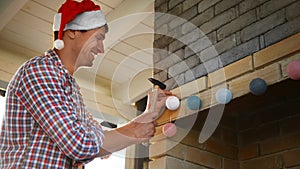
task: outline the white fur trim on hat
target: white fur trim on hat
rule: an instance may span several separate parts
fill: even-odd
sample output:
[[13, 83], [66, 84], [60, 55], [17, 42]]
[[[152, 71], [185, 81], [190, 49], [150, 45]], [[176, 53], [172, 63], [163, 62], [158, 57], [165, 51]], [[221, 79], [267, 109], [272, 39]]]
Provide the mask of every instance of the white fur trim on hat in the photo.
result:
[[[64, 31], [67, 30], [89, 30], [93, 29], [98, 28], [106, 24], [106, 20], [105, 16], [101, 10], [96, 10], [98, 11], [88, 11], [80, 14], [76, 16], [76, 18], [67, 24], [66, 25], [64, 29]], [[53, 31], [59, 31], [59, 29], [61, 21], [61, 13], [58, 13], [54, 16]]]

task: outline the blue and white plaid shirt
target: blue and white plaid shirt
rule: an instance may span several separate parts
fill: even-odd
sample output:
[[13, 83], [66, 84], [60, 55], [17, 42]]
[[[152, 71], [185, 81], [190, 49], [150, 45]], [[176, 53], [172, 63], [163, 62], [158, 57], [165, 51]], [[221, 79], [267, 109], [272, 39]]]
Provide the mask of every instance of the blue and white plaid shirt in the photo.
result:
[[99, 123], [95, 121], [87, 110], [85, 106], [77, 84], [74, 79], [63, 65], [59, 57], [53, 50], [49, 50], [42, 56], [37, 56], [23, 64], [19, 69], [13, 78], [8, 87], [6, 95], [6, 108], [0, 138], [0, 168], [24, 168], [28, 169], [55, 168], [76, 168], [77, 165], [89, 162], [97, 156], [103, 143], [103, 131]]

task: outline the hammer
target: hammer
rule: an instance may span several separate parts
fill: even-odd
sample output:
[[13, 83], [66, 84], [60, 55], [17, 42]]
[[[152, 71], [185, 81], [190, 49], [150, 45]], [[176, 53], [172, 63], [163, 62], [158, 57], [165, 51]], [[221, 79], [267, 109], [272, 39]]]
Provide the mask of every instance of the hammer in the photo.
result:
[[162, 89], [162, 90], [166, 89], [166, 85], [158, 80], [157, 80], [153, 78], [148, 78], [149, 81], [154, 85], [153, 94], [153, 98], [152, 103], [150, 107], [150, 112], [153, 112], [154, 110], [155, 105], [157, 98], [158, 92], [158, 88]]
[[148, 79], [154, 86], [158, 86], [159, 88], [163, 90], [166, 89], [166, 85], [158, 80], [157, 80], [153, 78], [148, 78]]
[[[153, 94], [153, 98], [152, 103], [150, 107], [150, 112], [151, 114], [154, 110], [155, 104], [157, 99], [158, 91], [159, 88], [163, 90], [166, 89], [166, 85], [158, 80], [157, 80], [153, 78], [148, 78], [149, 81], [154, 85]], [[142, 145], [147, 146], [145, 147], [149, 146], [149, 143], [148, 142], [143, 142]], [[159, 116], [155, 117], [153, 117], [153, 120], [157, 119]]]

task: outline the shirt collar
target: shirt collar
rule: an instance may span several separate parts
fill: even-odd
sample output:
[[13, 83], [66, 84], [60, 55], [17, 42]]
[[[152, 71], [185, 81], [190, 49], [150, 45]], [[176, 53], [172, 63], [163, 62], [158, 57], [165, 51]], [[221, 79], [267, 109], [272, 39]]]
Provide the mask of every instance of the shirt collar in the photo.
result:
[[55, 65], [61, 67], [62, 70], [67, 78], [72, 81], [75, 82], [75, 79], [69, 72], [62, 62], [61, 58], [59, 56], [55, 51], [56, 50], [50, 49], [45, 52], [45, 56], [49, 57], [52, 61], [53, 60]]

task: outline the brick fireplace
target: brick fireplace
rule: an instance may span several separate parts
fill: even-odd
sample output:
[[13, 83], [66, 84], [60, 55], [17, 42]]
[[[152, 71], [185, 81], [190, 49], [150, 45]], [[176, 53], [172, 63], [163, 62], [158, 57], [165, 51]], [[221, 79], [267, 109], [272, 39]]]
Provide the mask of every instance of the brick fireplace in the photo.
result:
[[[293, 81], [288, 79], [270, 86], [269, 85], [267, 93], [263, 96], [258, 97], [251, 94], [247, 94], [229, 103], [225, 108], [223, 117], [217, 129], [214, 133], [211, 138], [204, 143], [200, 144], [198, 138], [202, 127], [208, 112], [207, 109], [198, 113], [196, 122], [193, 127], [179, 144], [168, 150], [167, 146], [176, 140], [176, 136], [173, 138], [155, 138], [160, 141], [155, 142], [150, 149], [150, 153], [156, 154], [151, 158], [155, 159], [149, 164], [150, 168], [199, 168], [204, 169], [208, 168], [221, 169], [257, 169], [296, 168], [300, 166], [300, 162], [299, 158], [300, 152], [300, 97], [298, 93], [300, 92], [300, 81]], [[165, 147], [167, 152], [158, 155], [154, 152]], [[178, 120], [185, 120], [184, 118]]]
[[[261, 0], [257, 1], [249, 0], [156, 0], [155, 5], [156, 12], [171, 14], [185, 19], [177, 22], [161, 15], [156, 18], [155, 22], [157, 35], [155, 35], [154, 49], [154, 63], [157, 67], [154, 72], [154, 77], [165, 82], [171, 91], [181, 99], [181, 109], [174, 112], [167, 111], [158, 121], [159, 125], [156, 135], [151, 141], [149, 151], [151, 160], [147, 166], [151, 169], [235, 169], [293, 169], [300, 168], [300, 81], [292, 80], [288, 77], [285, 70], [289, 62], [300, 60], [300, 19], [299, 15], [300, 1], [294, 0], [281, 1], [273, 0]], [[199, 143], [198, 138], [210, 109], [219, 108], [214, 96], [216, 90], [222, 87], [228, 88], [233, 93], [233, 100], [224, 107], [222, 119], [211, 137], [203, 143]], [[267, 92], [260, 96], [253, 95], [249, 90], [249, 84], [251, 80], [258, 77], [264, 79], [268, 85]], [[167, 138], [161, 134], [162, 125], [170, 121], [177, 123], [178, 133], [173, 137]], [[198, 111], [189, 111], [186, 107], [186, 99], [192, 95], [198, 95], [202, 101], [202, 108]], [[197, 35], [194, 30], [187, 27], [187, 23], [195, 25], [211, 43], [208, 45], [201, 42], [202, 36]], [[185, 126], [180, 126], [186, 121], [191, 121], [193, 125], [187, 130]], [[213, 46], [215, 53], [210, 50]], [[196, 88], [192, 86], [196, 84]]]

